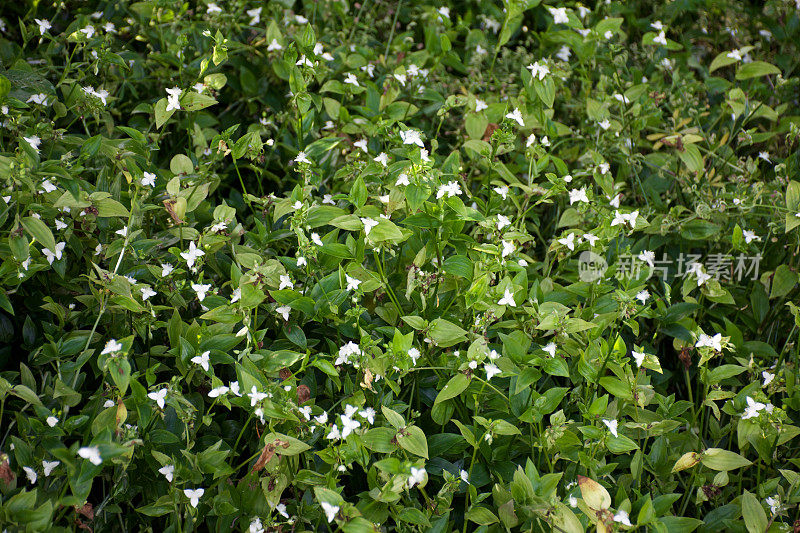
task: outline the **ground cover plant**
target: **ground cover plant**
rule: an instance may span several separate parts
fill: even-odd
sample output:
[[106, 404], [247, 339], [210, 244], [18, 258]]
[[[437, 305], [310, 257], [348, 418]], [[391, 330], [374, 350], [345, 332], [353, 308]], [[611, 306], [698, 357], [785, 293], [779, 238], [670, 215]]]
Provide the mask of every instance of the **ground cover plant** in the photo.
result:
[[410, 0], [44, 1], [1, 4], [0, 10], [0, 531], [464, 531], [558, 531], [755, 532], [800, 530], [800, 388], [798, 380], [800, 165], [800, 2], [711, 0], [562, 2], [464, 0], [450, 4]]

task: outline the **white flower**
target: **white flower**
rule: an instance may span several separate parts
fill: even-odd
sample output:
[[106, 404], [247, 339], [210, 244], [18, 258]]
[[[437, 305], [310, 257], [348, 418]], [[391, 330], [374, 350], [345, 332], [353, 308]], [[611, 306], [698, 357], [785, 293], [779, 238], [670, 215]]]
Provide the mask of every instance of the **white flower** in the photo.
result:
[[35, 484], [37, 480], [38, 477], [36, 471], [31, 468], [23, 465], [23, 469], [27, 477], [30, 484]]
[[501, 240], [502, 249], [501, 256], [504, 258], [509, 255], [516, 251], [513, 241], [509, 241]]
[[393, 77], [402, 85], [400, 86], [405, 86], [407, 79], [406, 75], [402, 74], [394, 74]]
[[41, 140], [38, 136], [34, 135], [35, 136], [27, 137], [23, 137], [23, 138], [38, 154], [40, 143], [41, 145]]
[[229, 387], [223, 385], [212, 389], [209, 391], [208, 396], [211, 398], [216, 398], [220, 396], [225, 395], [230, 390]]
[[656, 20], [650, 24], [651, 27], [656, 30], [662, 30], [664, 27], [663, 23], [659, 20]]
[[57, 417], [50, 415], [52, 416], [47, 417], [46, 422], [48, 426], [53, 427], [58, 423], [59, 419]]
[[56, 244], [54, 252], [46, 248], [42, 248], [42, 252], [45, 256], [51, 265], [56, 259], [61, 260], [66, 243], [65, 242], [61, 242]]
[[278, 50], [282, 50], [283, 48], [277, 40], [278, 39], [273, 39], [271, 43], [268, 45], [267, 50], [269, 52]]
[[312, 232], [310, 237], [313, 243], [318, 246], [324, 246], [324, 244], [320, 237], [318, 233], [314, 232]]
[[204, 351], [201, 355], [193, 357], [190, 361], [201, 366], [205, 371], [209, 370], [210, 355], [210, 351]]
[[654, 251], [644, 250], [636, 257], [641, 261], [646, 263], [652, 268], [654, 265], [655, 255]]
[[553, 17], [555, 25], [560, 23], [567, 24], [569, 21], [566, 8], [561, 7], [559, 8], [549, 7], [548, 5], [548, 10]]
[[637, 367], [641, 367], [647, 354], [643, 352], [638, 352], [634, 350], [633, 349], [632, 354], [632, 355], [637, 365]]
[[107, 399], [103, 404], [103, 408], [107, 408], [112, 407], [116, 404], [111, 399]]
[[125, 226], [119, 230], [116, 230], [115, 233], [123, 237], [127, 237], [128, 233], [128, 228], [129, 227]]
[[548, 353], [551, 358], [554, 357], [556, 352], [557, 346], [554, 342], [550, 342], [550, 343], [543, 347], [542, 349], [547, 353]]
[[771, 162], [769, 158], [770, 158], [770, 156], [769, 152], [765, 151], [760, 151], [758, 155], [758, 157], [768, 162]]
[[158, 293], [149, 287], [143, 287], [145, 288], [140, 288], [140, 290], [142, 297], [143, 301], [147, 301], [150, 297], [154, 296]]
[[618, 510], [618, 511], [613, 517], [613, 521], [620, 523], [629, 527], [633, 527], [629, 519], [629, 515], [626, 511], [622, 510]]
[[259, 402], [269, 397], [269, 394], [260, 392], [258, 391], [256, 386], [254, 384], [251, 388], [251, 392], [247, 393], [247, 395], [250, 399], [250, 406], [253, 407]]
[[345, 274], [347, 286], [346, 290], [350, 291], [351, 290], [357, 290], [362, 281], [358, 279]]
[[45, 477], [48, 477], [51, 473], [60, 463], [60, 461], [51, 461], [43, 460], [42, 463], [43, 468]]
[[35, 18], [34, 20], [38, 26], [40, 33], [40, 35], [42, 35], [50, 29], [52, 28], [52, 26], [50, 22], [46, 19], [41, 19]]
[[505, 289], [504, 296], [498, 301], [498, 305], [507, 305], [511, 307], [516, 307], [516, 304], [514, 300], [514, 296], [513, 292], [508, 289]]
[[343, 440], [351, 433], [360, 426], [360, 422], [357, 421], [344, 414], [340, 415], [340, 420], [342, 424], [341, 437]]
[[614, 437], [618, 437], [617, 427], [618, 429], [618, 422], [617, 420], [613, 420], [603, 419], [603, 422], [608, 428]]
[[501, 230], [505, 227], [510, 225], [511, 223], [510, 219], [504, 215], [500, 214], [498, 215], [497, 228], [499, 230]]
[[95, 446], [91, 446], [89, 447], [81, 447], [78, 451], [78, 455], [83, 458], [89, 460], [93, 464], [97, 466], [102, 463], [102, 458], [100, 454], [99, 448]]
[[420, 350], [415, 347], [411, 347], [407, 352], [408, 355], [412, 360], [413, 365], [415, 366], [417, 361], [421, 355]]
[[509, 187], [504, 185], [503, 186], [499, 186], [492, 189], [504, 199], [502, 200], [506, 200], [509, 191]]
[[158, 391], [148, 393], [148, 397], [152, 400], [155, 401], [159, 408], [163, 409], [165, 404], [165, 400], [168, 392], [168, 388], [163, 388]]
[[410, 130], [400, 130], [399, 134], [404, 145], [405, 144], [415, 144], [421, 148], [425, 148], [423, 142], [421, 138], [421, 133], [416, 130], [408, 129]]
[[191, 288], [195, 291], [200, 302], [202, 302], [205, 298], [207, 293], [211, 288], [211, 284], [204, 284], [192, 283]]
[[303, 406], [305, 407], [301, 407], [298, 409], [299, 411], [307, 421], [311, 421], [311, 410], [312, 410], [311, 406]]
[[378, 221], [371, 218], [365, 217], [361, 217], [360, 219], [364, 227], [365, 234], [368, 235], [373, 228], [378, 225]]
[[727, 53], [726, 56], [731, 59], [738, 61], [742, 60], [742, 54], [740, 50], [736, 49], [732, 51]]
[[374, 161], [378, 162], [385, 168], [387, 167], [389, 159], [387, 154], [385, 152], [381, 152], [378, 156], [373, 159]]
[[331, 440], [340, 440], [342, 437], [337, 425], [335, 424], [334, 424], [329, 432], [326, 436], [326, 439]]
[[570, 49], [567, 45], [563, 45], [556, 54], [557, 57], [561, 60], [565, 62], [569, 61], [570, 58], [572, 53]]
[[326, 516], [329, 523], [333, 521], [336, 515], [339, 511], [341, 507], [323, 501], [320, 504]]
[[475, 104], [475, 112], [479, 112], [483, 110], [488, 108], [488, 106], [485, 101], [480, 99], [476, 99]]
[[298, 267], [302, 267], [307, 265], [307, 261], [305, 257], [301, 256], [300, 255], [297, 259], [297, 265]]
[[755, 232], [748, 230], [743, 230], [743, 236], [745, 240], [748, 244], [754, 240], [760, 241], [761, 239], [760, 237], [755, 234]]
[[531, 72], [531, 76], [534, 78], [538, 77], [540, 81], [544, 79], [550, 72], [549, 67], [545, 64], [541, 64], [537, 61], [527, 66], [527, 67]]
[[142, 186], [146, 186], [153, 187], [155, 186], [155, 182], [156, 176], [154, 173], [147, 172], [143, 172], [143, 177], [141, 181]]
[[575, 233], [570, 233], [565, 237], [557, 240], [559, 243], [567, 247], [570, 251], [574, 251], [575, 247]]
[[230, 391], [235, 395], [239, 397], [243, 396], [242, 395], [240, 391], [240, 387], [238, 381], [233, 381], [229, 383]]
[[762, 376], [764, 380], [763, 385], [765, 387], [769, 385], [774, 379], [775, 378], [775, 374], [773, 374], [765, 370], [762, 372]]
[[275, 508], [277, 512], [285, 518], [288, 519], [289, 517], [287, 510], [286, 505], [282, 503], [279, 503]]
[[505, 115], [505, 118], [508, 118], [517, 122], [520, 126], [524, 127], [525, 125], [520, 109], [516, 107], [513, 111]]
[[43, 191], [48, 193], [57, 190], [57, 186], [53, 185], [49, 180], [45, 179], [42, 183], [42, 187]]
[[667, 46], [667, 42], [666, 38], [665, 33], [662, 29], [657, 36], [653, 38], [653, 42], [659, 44], [663, 46]]
[[610, 168], [610, 166], [607, 162], [603, 162], [598, 165], [598, 167], [602, 175], [603, 174], [604, 175], [609, 172]]
[[109, 354], [121, 351], [123, 348], [122, 344], [111, 338], [106, 344], [100, 355], [104, 355]]
[[577, 506], [578, 502], [577, 503], [577, 498], [574, 496], [570, 496], [568, 499], [568, 504], [573, 508]]
[[367, 143], [367, 139], [361, 139], [355, 142], [354, 141], [354, 146], [361, 149], [364, 153], [368, 153]]
[[182, 91], [179, 87], [175, 87], [170, 89], [165, 89], [168, 94], [166, 111], [168, 112], [172, 110], [178, 110], [182, 109], [179, 101]]
[[260, 21], [260, 15], [263, 7], [259, 7], [254, 9], [250, 9], [246, 11], [247, 15], [251, 17], [249, 24], [252, 25], [258, 24]]
[[773, 515], [777, 514], [781, 509], [780, 498], [777, 494], [773, 497], [767, 497], [764, 502], [769, 506], [770, 510]]
[[543, 146], [548, 147], [549, 147], [551, 143], [550, 142], [547, 136], [543, 136], [540, 142]]
[[635, 297], [636, 299], [640, 300], [643, 306], [650, 297], [650, 294], [648, 290], [644, 289], [643, 290], [637, 293]]
[[285, 305], [276, 308], [276, 312], [282, 316], [283, 316], [284, 320], [288, 322], [290, 314], [291, 310], [291, 306]]
[[588, 203], [589, 201], [586, 191], [585, 187], [580, 189], [573, 189], [569, 192], [570, 204], [571, 205], [576, 202], [580, 201], [581, 202]]
[[184, 489], [184, 493], [186, 497], [190, 499], [190, 504], [195, 508], [198, 506], [200, 498], [202, 497], [205, 491], [202, 487], [197, 489]]
[[443, 198], [445, 195], [449, 198], [463, 194], [461, 189], [460, 184], [456, 181], [451, 181], [446, 184], [439, 187], [437, 191], [436, 198], [439, 199]]
[[597, 124], [604, 130], [608, 130], [610, 128], [611, 124], [609, 120], [607, 119], [605, 119], [601, 121]]
[[194, 241], [190, 241], [189, 248], [187, 252], [180, 252], [181, 257], [185, 259], [188, 267], [191, 268], [194, 266], [196, 260], [200, 257], [205, 255], [205, 252], [197, 248]]
[[337, 366], [344, 364], [349, 363], [349, 357], [352, 355], [361, 355], [361, 351], [359, 345], [351, 341], [339, 348], [338, 356], [334, 364]]
[[374, 424], [374, 420], [376, 415], [376, 411], [371, 407], [366, 408], [366, 409], [359, 411], [359, 415], [363, 418], [366, 419], [369, 424]]
[[[43, 93], [36, 93], [38, 94], [33, 94], [26, 100], [26, 104], [32, 102], [36, 104], [43, 105], [48, 105], [47, 95]], [[39, 146], [34, 146], [35, 149]], [[37, 139], [39, 137], [34, 137]], [[32, 143], [28, 142], [31, 144], [34, 144]]]
[[291, 279], [288, 275], [280, 275], [279, 279], [280, 281], [279, 287], [278, 290], [282, 290], [286, 288], [290, 289], [294, 289], [294, 285]]
[[335, 205], [335, 201], [333, 199], [333, 195], [331, 194], [325, 194], [323, 197], [322, 203], [325, 204]]
[[174, 267], [169, 263], [162, 263], [160, 264], [162, 271], [161, 269], [161, 273], [162, 277], [165, 277], [169, 275], [174, 269]]
[[712, 278], [712, 276], [702, 271], [702, 264], [696, 262], [692, 262], [686, 272], [686, 274], [695, 274], [697, 281], [698, 286], [703, 285], [707, 281]]
[[592, 248], [599, 239], [599, 237], [594, 235], [595, 234], [587, 233], [582, 235], [583, 241], [584, 239], [587, 243], [588, 241]]
[[703, 347], [710, 347], [716, 351], [721, 351], [722, 349], [721, 343], [722, 337], [721, 333], [716, 333], [713, 337], [708, 335], [704, 333], [701, 333], [698, 340], [694, 346], [698, 348]]
[[323, 425], [327, 423], [328, 419], [328, 413], [326, 412], [321, 413], [323, 414], [314, 417], [315, 422], [320, 425]]
[[169, 464], [162, 467], [158, 470], [158, 472], [165, 476], [168, 482], [172, 482], [173, 480], [174, 469], [174, 465]]
[[751, 418], [758, 417], [759, 415], [759, 411], [764, 410], [767, 406], [764, 404], [753, 400], [750, 396], [746, 397], [747, 406], [741, 418], [744, 420]]
[[441, 7], [438, 9], [438, 13], [445, 19], [450, 17], [450, 9], [447, 7]]
[[407, 174], [403, 173], [401, 173], [398, 177], [395, 183], [395, 186], [402, 186], [400, 185], [406, 186], [410, 184], [410, 182]]
[[484, 369], [486, 373], [487, 381], [491, 380], [497, 374], [501, 373], [501, 371], [495, 364], [491, 363], [484, 364]]
[[350, 73], [348, 73], [345, 78], [344, 83], [352, 85], [359, 88], [359, 84], [357, 78], [354, 74]]
[[407, 484], [409, 488], [413, 488], [415, 485], [420, 484], [424, 481], [427, 473], [424, 467], [421, 468], [411, 467], [410, 473]]

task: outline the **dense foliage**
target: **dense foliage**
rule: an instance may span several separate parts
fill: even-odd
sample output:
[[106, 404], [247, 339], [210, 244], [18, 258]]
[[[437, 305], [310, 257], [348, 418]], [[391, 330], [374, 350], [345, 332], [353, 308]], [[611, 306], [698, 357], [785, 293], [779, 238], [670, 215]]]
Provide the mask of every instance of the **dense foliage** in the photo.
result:
[[43, 0], [0, 5], [0, 528], [12, 531], [563, 531], [797, 531], [800, 526], [800, 388], [798, 377], [800, 167], [800, 1], [709, 0], [564, 2], [529, 0], [439, 2], [366, 0], [89, 1]]

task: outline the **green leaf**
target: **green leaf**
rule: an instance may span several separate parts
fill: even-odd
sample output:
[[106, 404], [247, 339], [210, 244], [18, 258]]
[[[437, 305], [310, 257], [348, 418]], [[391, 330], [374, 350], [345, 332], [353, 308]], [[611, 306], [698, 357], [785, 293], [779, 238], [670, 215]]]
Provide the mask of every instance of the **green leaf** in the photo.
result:
[[155, 118], [156, 124], [156, 128], [159, 129], [168, 121], [170, 117], [174, 114], [175, 110], [173, 109], [167, 111], [166, 109], [168, 104], [166, 98], [162, 98], [155, 104], [154, 109]]
[[764, 510], [761, 504], [755, 495], [745, 490], [741, 497], [742, 513], [746, 527], [749, 533], [764, 533], [768, 525], [768, 519]]
[[55, 240], [51, 231], [40, 219], [30, 216], [22, 218], [21, 222], [23, 227], [27, 232], [30, 235], [51, 251], [55, 251]]
[[428, 449], [426, 437], [422, 429], [416, 426], [409, 426], [404, 429], [400, 429], [397, 434], [396, 440], [402, 448], [409, 452], [422, 457], [428, 460]]
[[436, 318], [430, 325], [428, 332], [428, 336], [439, 346], [444, 348], [449, 347], [466, 340], [466, 331], [454, 324], [441, 318]]
[[435, 400], [434, 405], [458, 396], [468, 387], [470, 380], [467, 376], [461, 373], [458, 373], [450, 379], [446, 385], [442, 389], [437, 396]]
[[192, 91], [190, 91], [183, 96], [180, 100], [181, 106], [185, 111], [197, 111], [211, 106], [217, 103], [217, 100], [210, 96]]
[[752, 464], [749, 460], [734, 452], [719, 448], [709, 448], [702, 453], [701, 462], [703, 465], [713, 470], [726, 471], [737, 469]]
[[184, 154], [177, 154], [171, 159], [170, 164], [170, 171], [177, 175], [180, 174], [191, 174], [194, 170], [194, 165], [189, 157]]
[[121, 217], [125, 218], [129, 217], [129, 212], [121, 203], [111, 198], [104, 198], [94, 202], [94, 206], [98, 209], [98, 217]]
[[768, 75], [778, 75], [782, 72], [775, 65], [761, 61], [752, 61], [752, 62], [744, 64], [737, 70], [736, 77], [737, 80], [743, 80]]
[[770, 299], [787, 295], [794, 288], [798, 281], [798, 274], [794, 272], [786, 265], [780, 265], [776, 270], [773, 276], [771, 292], [769, 297]]
[[472, 506], [465, 515], [465, 518], [480, 525], [488, 525], [499, 522], [498, 517], [485, 507], [481, 506]]

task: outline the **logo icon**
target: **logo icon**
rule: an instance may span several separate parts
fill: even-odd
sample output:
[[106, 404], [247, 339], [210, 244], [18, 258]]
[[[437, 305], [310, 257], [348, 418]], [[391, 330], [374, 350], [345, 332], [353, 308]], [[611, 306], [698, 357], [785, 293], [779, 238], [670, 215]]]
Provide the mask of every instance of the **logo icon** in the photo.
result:
[[602, 277], [608, 267], [607, 261], [599, 255], [591, 251], [586, 250], [581, 253], [579, 257], [579, 280], [586, 282], [592, 282], [596, 281]]

